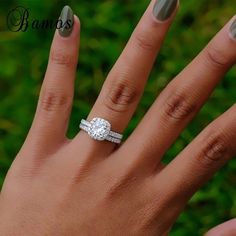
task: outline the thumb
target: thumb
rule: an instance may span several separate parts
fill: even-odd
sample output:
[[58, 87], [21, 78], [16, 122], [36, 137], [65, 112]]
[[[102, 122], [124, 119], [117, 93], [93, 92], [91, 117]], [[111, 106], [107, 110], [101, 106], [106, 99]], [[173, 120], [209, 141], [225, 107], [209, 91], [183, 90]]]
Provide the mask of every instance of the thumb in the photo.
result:
[[236, 218], [234, 219], [233, 219], [217, 226], [212, 229], [205, 234], [205, 236], [229, 236], [236, 235]]

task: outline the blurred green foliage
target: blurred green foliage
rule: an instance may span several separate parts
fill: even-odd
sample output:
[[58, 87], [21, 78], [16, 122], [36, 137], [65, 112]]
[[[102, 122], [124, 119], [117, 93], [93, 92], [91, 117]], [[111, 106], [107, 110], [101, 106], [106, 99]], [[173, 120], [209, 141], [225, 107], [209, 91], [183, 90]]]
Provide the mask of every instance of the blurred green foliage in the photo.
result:
[[[123, 0], [117, 1], [105, 0], [101, 1], [97, 0], [84, 1], [74, 0], [63, 1], [31, 0], [0, 0], [0, 51], [1, 55], [0, 90], [0, 184], [2, 184], [7, 171], [20, 148], [30, 127], [34, 114], [40, 88], [45, 72], [50, 45], [54, 32], [53, 30], [37, 30], [29, 29], [25, 32], [11, 32], [6, 26], [6, 16], [11, 9], [19, 5], [29, 8], [30, 14], [30, 19], [57, 19], [62, 7], [67, 4], [71, 6], [74, 11], [80, 18], [82, 26], [80, 56], [77, 75], [75, 100], [68, 135], [72, 138], [78, 130], [78, 121], [88, 114], [100, 90], [106, 75], [121, 52], [132, 31], [149, 2], [148, 0], [137, 1], [133, 0]], [[126, 132], [128, 136], [143, 116], [159, 93], [174, 76], [181, 71], [227, 21], [235, 14], [236, 0], [182, 0], [178, 14], [165, 42], [146, 87], [144, 96]], [[175, 225], [171, 234], [172, 236], [201, 235], [208, 229], [213, 226], [236, 216], [236, 160], [233, 160], [225, 167], [206, 185], [194, 196]], [[227, 75], [217, 88], [199, 114], [181, 135], [166, 156], [166, 162], [170, 161], [180, 151], [210, 122], [234, 104], [236, 99], [236, 71], [234, 67]]]

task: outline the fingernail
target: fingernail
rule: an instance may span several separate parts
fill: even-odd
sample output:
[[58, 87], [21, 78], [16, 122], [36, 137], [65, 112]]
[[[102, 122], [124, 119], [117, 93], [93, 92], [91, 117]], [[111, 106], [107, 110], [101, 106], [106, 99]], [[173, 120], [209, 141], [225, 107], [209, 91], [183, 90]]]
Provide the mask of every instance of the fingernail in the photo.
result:
[[62, 37], [67, 37], [71, 34], [73, 27], [74, 21], [74, 17], [72, 9], [68, 6], [64, 6], [62, 10], [61, 14], [59, 18], [60, 28], [58, 29], [59, 33]]
[[230, 33], [232, 36], [232, 37], [236, 39], [236, 19], [235, 19], [232, 24], [230, 28]]
[[171, 16], [174, 11], [177, 5], [178, 1], [179, 0], [157, 0], [154, 6], [153, 10], [153, 14], [156, 18], [158, 20], [162, 21], [166, 20]]

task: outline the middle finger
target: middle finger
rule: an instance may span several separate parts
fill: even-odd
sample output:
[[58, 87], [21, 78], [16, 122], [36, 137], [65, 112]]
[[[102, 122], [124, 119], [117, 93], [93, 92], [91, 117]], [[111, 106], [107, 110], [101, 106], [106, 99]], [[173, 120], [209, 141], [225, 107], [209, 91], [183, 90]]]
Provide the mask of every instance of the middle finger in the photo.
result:
[[[235, 25], [235, 16], [222, 30], [221, 30], [201, 53], [173, 80], [161, 94], [146, 115], [135, 131], [126, 142], [119, 151], [127, 152], [127, 149], [133, 150], [133, 160], [129, 157], [129, 161], [133, 162], [134, 161], [149, 162], [151, 168], [155, 168], [155, 163], [158, 163], [166, 151], [175, 140], [184, 128], [196, 114], [209, 96], [217, 84], [224, 75], [236, 61], [236, 39], [234, 39]], [[123, 161], [127, 162], [127, 158]]]

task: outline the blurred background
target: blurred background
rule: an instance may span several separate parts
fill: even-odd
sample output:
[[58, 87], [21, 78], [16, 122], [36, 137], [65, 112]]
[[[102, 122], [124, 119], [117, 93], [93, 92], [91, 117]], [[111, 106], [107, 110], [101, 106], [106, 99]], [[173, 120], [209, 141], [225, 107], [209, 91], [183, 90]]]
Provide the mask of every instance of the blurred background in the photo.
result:
[[[82, 26], [80, 56], [77, 75], [75, 100], [69, 129], [68, 136], [73, 137], [78, 131], [79, 120], [87, 116], [99, 92], [108, 72], [121, 52], [131, 33], [148, 4], [150, 0], [121, 0], [117, 1], [105, 0], [70, 0], [66, 1], [46, 0], [0, 0], [0, 7], [0, 131], [0, 187], [14, 158], [24, 141], [34, 115], [40, 88], [45, 72], [51, 41], [54, 33], [54, 29], [33, 29], [29, 27], [26, 32], [12, 32], [7, 28], [6, 19], [9, 11], [20, 5], [29, 9], [29, 20], [57, 19], [63, 6], [68, 4], [80, 18]], [[235, 14], [236, 6], [236, 0], [182, 0], [178, 14], [173, 24], [147, 84], [143, 98], [133, 119], [126, 131], [125, 136], [129, 135], [143, 116], [157, 96], [170, 80], [186, 66], [208, 42], [221, 27]], [[201, 235], [208, 229], [220, 223], [236, 216], [236, 158], [228, 164], [207, 184], [193, 197], [183, 213], [179, 218], [172, 231], [171, 235], [175, 236], [196, 235]], [[169, 162], [178, 153], [210, 122], [236, 102], [236, 68], [233, 68], [219, 85], [199, 114], [194, 120], [184, 131], [165, 157], [165, 162]]]

